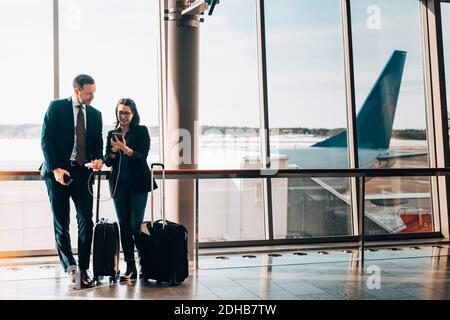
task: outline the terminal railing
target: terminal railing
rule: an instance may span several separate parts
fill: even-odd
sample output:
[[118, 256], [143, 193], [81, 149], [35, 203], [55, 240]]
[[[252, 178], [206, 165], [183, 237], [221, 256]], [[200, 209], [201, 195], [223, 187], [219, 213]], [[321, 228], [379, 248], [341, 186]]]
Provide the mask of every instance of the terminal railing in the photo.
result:
[[[208, 179], [266, 179], [289, 178], [352, 178], [356, 179], [357, 191], [355, 195], [357, 200], [358, 224], [358, 234], [356, 237], [359, 243], [360, 257], [361, 264], [364, 260], [364, 250], [365, 246], [364, 223], [365, 182], [367, 178], [384, 177], [439, 177], [450, 175], [450, 168], [389, 168], [385, 169], [229, 169], [225, 170], [221, 169], [178, 169], [174, 170], [170, 169], [165, 170], [165, 175], [166, 179], [191, 179], [195, 181], [195, 233], [194, 237], [195, 245], [195, 259], [197, 267], [198, 265], [198, 251], [199, 247], [198, 232], [198, 222], [199, 214], [198, 210], [199, 196], [199, 180]], [[14, 171], [0, 170], [0, 181], [37, 180], [43, 179], [40, 175], [38, 171], [32, 171], [22, 170]], [[161, 170], [155, 170], [154, 175], [155, 179], [161, 179]], [[101, 171], [100, 173], [103, 179], [107, 177], [109, 171]]]
[[[450, 168], [385, 168], [381, 169], [175, 169], [166, 169], [165, 174], [167, 179], [215, 179], [238, 178], [319, 178], [330, 178], [334, 177], [355, 178], [388, 177], [419, 177], [446, 176], [450, 175]], [[0, 180], [42, 180], [39, 171], [35, 170], [0, 170]], [[161, 177], [161, 170], [155, 169], [154, 174], [156, 179]], [[109, 171], [101, 171], [101, 175], [107, 175]]]

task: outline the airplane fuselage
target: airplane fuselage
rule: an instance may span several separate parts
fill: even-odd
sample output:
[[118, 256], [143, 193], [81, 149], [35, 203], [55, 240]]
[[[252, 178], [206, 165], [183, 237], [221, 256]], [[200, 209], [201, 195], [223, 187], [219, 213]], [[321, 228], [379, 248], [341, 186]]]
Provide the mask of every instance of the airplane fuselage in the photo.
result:
[[[289, 149], [282, 149], [276, 150], [279, 154], [288, 156], [288, 163], [291, 165], [296, 165], [300, 168], [309, 169], [342, 169], [349, 168], [348, 153], [348, 149], [340, 147], [307, 147], [309, 148]], [[388, 149], [364, 149], [358, 149], [359, 165], [360, 168], [364, 168], [379, 167], [379, 162], [377, 159], [378, 156], [389, 154]]]

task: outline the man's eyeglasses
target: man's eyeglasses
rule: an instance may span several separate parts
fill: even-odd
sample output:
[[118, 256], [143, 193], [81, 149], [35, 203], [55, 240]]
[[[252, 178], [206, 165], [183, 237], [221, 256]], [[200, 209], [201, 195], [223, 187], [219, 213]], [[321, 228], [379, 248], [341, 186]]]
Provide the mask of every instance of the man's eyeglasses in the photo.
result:
[[119, 111], [118, 114], [119, 116], [123, 116], [128, 117], [132, 115], [132, 113], [130, 112], [125, 112]]

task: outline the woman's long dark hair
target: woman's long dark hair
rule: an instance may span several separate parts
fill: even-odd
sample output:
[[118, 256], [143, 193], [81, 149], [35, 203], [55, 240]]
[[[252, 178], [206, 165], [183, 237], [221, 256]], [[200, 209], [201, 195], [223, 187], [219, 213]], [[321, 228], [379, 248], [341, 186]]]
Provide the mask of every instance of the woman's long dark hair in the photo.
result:
[[119, 121], [118, 114], [118, 106], [121, 104], [130, 108], [133, 115], [133, 118], [129, 125], [130, 129], [131, 128], [138, 126], [140, 122], [140, 117], [137, 109], [136, 104], [132, 99], [127, 98], [123, 98], [118, 101], [115, 109], [116, 119], [116, 128], [118, 128], [120, 123]]

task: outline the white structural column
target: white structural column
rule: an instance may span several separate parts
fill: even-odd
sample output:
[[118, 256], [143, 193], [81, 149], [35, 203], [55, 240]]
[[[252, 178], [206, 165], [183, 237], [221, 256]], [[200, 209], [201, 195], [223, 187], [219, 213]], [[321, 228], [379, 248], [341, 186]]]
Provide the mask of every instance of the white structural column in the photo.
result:
[[[189, 1], [169, 0], [166, 10], [168, 19], [167, 26], [167, 37], [168, 41], [167, 48], [167, 104], [165, 112], [164, 160], [167, 169], [193, 169], [197, 168], [199, 134], [196, 132], [198, 119], [199, 97], [199, 28], [198, 15], [181, 15], [181, 11], [189, 7]], [[190, 262], [194, 257], [194, 240], [195, 180], [166, 180], [166, 217], [170, 220], [183, 224], [187, 228], [189, 236], [188, 248]]]
[[[359, 161], [358, 146], [356, 128], [356, 114], [355, 91], [353, 53], [352, 27], [351, 12], [350, 0], [341, 0], [341, 9], [343, 36], [344, 59], [345, 73], [345, 84], [347, 107], [347, 141], [349, 158], [349, 168], [354, 169], [359, 168]], [[356, 178], [350, 178], [350, 184], [352, 197], [353, 229], [353, 234], [360, 236], [362, 241], [364, 228], [364, 213], [359, 209], [363, 209], [363, 203], [359, 203], [363, 200], [361, 187]], [[361, 255], [365, 254], [362, 250]]]
[[[426, 0], [421, 2], [422, 26], [424, 37], [424, 63], [427, 105], [427, 117], [430, 163], [431, 167], [449, 167], [450, 163], [448, 118], [443, 48], [442, 25], [440, 7], [440, 1], [436, 0]], [[450, 226], [448, 196], [450, 192], [449, 177], [436, 177], [436, 179], [431, 179], [432, 185], [433, 200], [434, 231], [440, 231], [446, 239], [450, 239]]]

